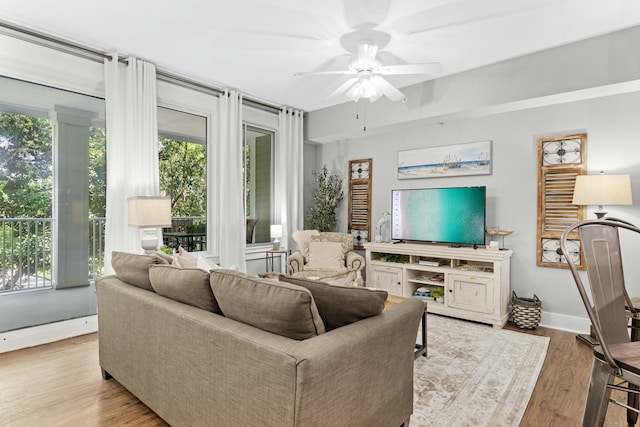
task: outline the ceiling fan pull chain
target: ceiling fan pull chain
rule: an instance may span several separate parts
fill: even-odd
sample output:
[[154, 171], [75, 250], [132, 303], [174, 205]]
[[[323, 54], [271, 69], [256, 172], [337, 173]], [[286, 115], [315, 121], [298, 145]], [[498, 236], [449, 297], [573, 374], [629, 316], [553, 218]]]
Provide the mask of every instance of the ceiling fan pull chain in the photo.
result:
[[359, 118], [359, 102], [357, 101], [355, 102], [356, 108], [356, 113], [355, 117], [357, 121]]
[[363, 131], [367, 132], [366, 131], [366, 102], [363, 106], [363, 122], [364, 126], [363, 127]]

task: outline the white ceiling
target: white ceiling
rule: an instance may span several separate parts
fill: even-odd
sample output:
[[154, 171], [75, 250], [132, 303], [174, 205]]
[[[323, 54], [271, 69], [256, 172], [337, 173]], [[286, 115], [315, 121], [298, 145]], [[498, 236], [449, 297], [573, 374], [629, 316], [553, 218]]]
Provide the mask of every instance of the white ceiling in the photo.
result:
[[344, 69], [349, 61], [349, 54], [344, 48], [355, 35], [347, 34], [368, 30], [376, 40], [388, 38], [388, 43], [380, 49], [383, 65], [437, 61], [443, 64], [438, 76], [392, 76], [387, 79], [399, 88], [437, 77], [452, 74], [515, 57], [640, 24], [640, 2], [636, 0], [198, 0], [55, 0], [0, 0], [0, 20], [38, 30], [104, 51], [116, 50], [123, 55], [133, 55], [153, 62], [167, 71], [222, 88], [237, 88], [251, 98], [310, 111], [349, 101], [344, 95], [329, 99], [328, 95], [346, 80], [347, 76], [293, 76], [297, 72], [325, 69]]

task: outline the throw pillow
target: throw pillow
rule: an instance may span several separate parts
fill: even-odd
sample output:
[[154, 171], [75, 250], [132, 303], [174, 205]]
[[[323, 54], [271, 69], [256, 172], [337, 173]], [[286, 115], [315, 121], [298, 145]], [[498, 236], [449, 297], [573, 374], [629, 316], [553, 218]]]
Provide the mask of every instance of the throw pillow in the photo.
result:
[[209, 271], [221, 268], [219, 265], [201, 255], [200, 254], [197, 258], [197, 262], [196, 267], [199, 269], [209, 272]]
[[304, 269], [327, 269], [336, 270], [345, 269], [344, 259], [341, 244], [336, 242], [317, 242], [311, 241], [309, 244], [309, 252], [308, 261]]
[[166, 253], [160, 250], [157, 250], [154, 255], [155, 255], [164, 260], [166, 264], [172, 264], [173, 260], [173, 255], [169, 254]]
[[303, 254], [304, 260], [308, 259], [309, 250], [308, 245], [314, 236], [319, 236], [320, 232], [317, 230], [297, 230], [292, 233], [292, 237], [296, 243], [298, 250]]
[[197, 268], [197, 257], [194, 256], [181, 247], [179, 247], [173, 257], [173, 261], [172, 265], [182, 268]]
[[165, 264], [164, 260], [156, 255], [144, 255], [114, 251], [113, 250], [111, 263], [117, 277], [121, 280], [135, 286], [152, 291], [153, 291], [149, 278], [149, 269], [152, 264]]
[[312, 294], [320, 315], [327, 331], [358, 321], [362, 319], [380, 314], [384, 308], [384, 303], [389, 295], [386, 291], [359, 287], [333, 285], [320, 281], [303, 278], [295, 278], [290, 276], [280, 275], [279, 280], [304, 287], [309, 290]]
[[350, 233], [332, 232], [322, 232], [316, 236], [312, 236], [311, 239], [312, 242], [318, 241], [323, 242], [334, 242], [342, 244], [342, 250], [344, 254], [353, 250], [353, 238]]
[[298, 340], [309, 338], [325, 333], [325, 328], [317, 309], [311, 292], [300, 286], [252, 277], [237, 271], [219, 269], [211, 272], [210, 279], [211, 288], [224, 316], [276, 334]]
[[194, 269], [190, 268], [182, 269], [174, 266], [166, 265], [152, 265], [149, 271], [149, 278], [152, 286], [156, 293], [165, 297], [187, 304], [209, 311], [219, 314], [222, 313], [212, 292], [209, 282], [209, 273], [197, 268]]

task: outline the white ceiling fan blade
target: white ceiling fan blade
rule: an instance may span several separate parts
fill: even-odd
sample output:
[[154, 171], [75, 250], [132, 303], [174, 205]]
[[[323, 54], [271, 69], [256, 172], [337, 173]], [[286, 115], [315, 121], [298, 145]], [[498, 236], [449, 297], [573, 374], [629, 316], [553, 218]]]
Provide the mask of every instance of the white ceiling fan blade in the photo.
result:
[[301, 72], [295, 73], [294, 76], [315, 75], [345, 75], [354, 74], [356, 73], [351, 70], [330, 70], [326, 71], [319, 71]]
[[383, 78], [379, 76], [373, 76], [371, 79], [372, 84], [383, 94], [393, 102], [401, 100], [405, 98], [405, 95], [399, 90], [392, 85]]
[[345, 82], [341, 85], [329, 95], [329, 98], [336, 96], [345, 92], [358, 81], [358, 77], [352, 77]]
[[441, 72], [442, 68], [442, 64], [437, 62], [429, 63], [411, 64], [401, 65], [381, 66], [376, 72], [383, 75], [407, 75], [411, 74], [418, 75], [435, 75]]

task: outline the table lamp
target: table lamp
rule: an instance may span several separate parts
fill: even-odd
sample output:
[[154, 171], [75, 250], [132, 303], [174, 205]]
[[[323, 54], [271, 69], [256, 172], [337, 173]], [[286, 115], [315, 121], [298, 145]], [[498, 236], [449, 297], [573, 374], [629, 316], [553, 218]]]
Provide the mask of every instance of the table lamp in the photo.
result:
[[158, 247], [159, 240], [157, 234], [157, 228], [162, 227], [169, 227], [172, 225], [171, 210], [171, 201], [170, 197], [154, 196], [137, 196], [128, 198], [128, 219], [129, 225], [137, 227], [143, 231], [141, 239], [141, 245], [146, 254], [152, 254]]
[[282, 229], [282, 225], [278, 224], [276, 225], [271, 225], [270, 228], [270, 234], [271, 238], [274, 238], [273, 245], [273, 250], [279, 250], [280, 248], [280, 242], [278, 239], [283, 236], [282, 235], [283, 231]]
[[572, 203], [576, 205], [597, 205], [598, 209], [594, 212], [598, 219], [602, 218], [608, 213], [604, 210], [603, 205], [632, 205], [632, 196], [629, 175], [606, 175], [601, 171], [598, 175], [580, 175], [576, 177]]

